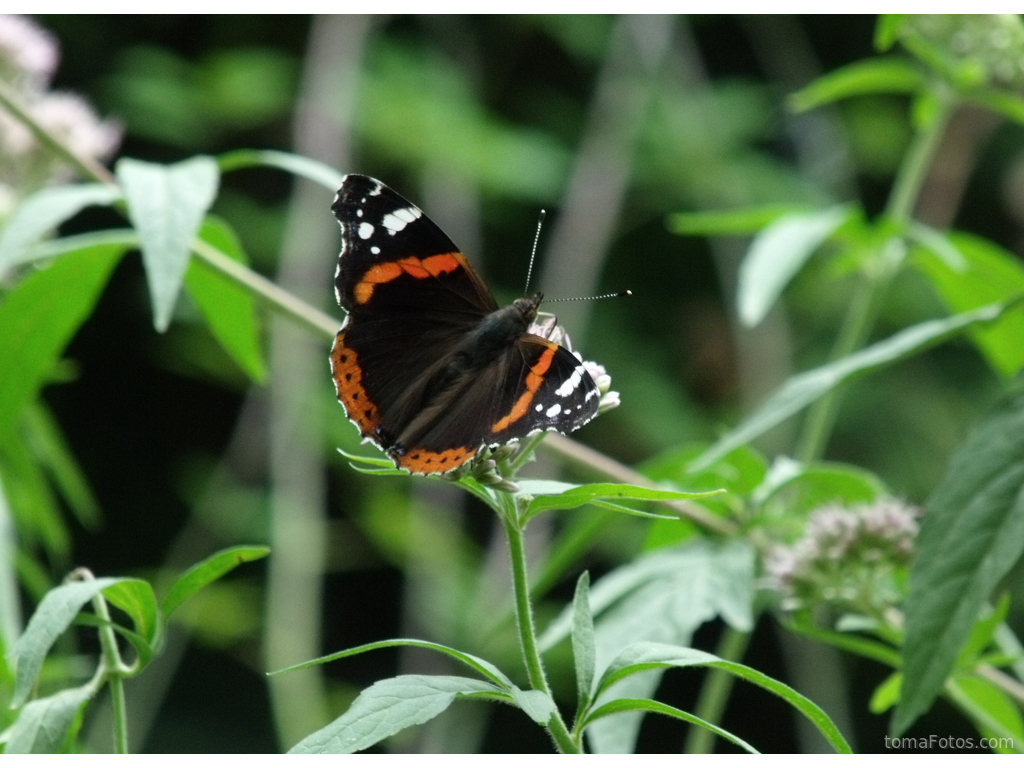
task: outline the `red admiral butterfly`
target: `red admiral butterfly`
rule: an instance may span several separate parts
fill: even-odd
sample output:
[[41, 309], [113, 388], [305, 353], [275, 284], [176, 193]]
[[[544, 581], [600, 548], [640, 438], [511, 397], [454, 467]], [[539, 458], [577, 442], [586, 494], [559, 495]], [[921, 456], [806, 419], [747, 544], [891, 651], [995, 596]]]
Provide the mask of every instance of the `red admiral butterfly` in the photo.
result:
[[342, 228], [342, 247], [335, 278], [337, 301], [349, 313], [334, 343], [330, 362], [339, 400], [364, 437], [385, 451], [398, 467], [414, 473], [431, 474], [449, 472], [473, 458], [483, 446], [496, 447], [544, 430], [571, 433], [597, 415], [600, 392], [582, 363], [570, 350], [529, 330], [537, 315], [542, 293], [516, 300], [511, 306], [499, 308], [494, 297], [458, 248], [422, 211], [376, 179], [352, 173], [346, 176], [331, 207]]

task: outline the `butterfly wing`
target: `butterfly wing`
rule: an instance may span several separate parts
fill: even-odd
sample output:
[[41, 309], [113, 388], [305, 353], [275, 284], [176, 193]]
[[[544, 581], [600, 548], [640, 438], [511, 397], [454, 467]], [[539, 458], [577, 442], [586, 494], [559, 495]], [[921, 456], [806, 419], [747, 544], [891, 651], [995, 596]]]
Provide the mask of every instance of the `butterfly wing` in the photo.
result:
[[342, 247], [335, 279], [336, 296], [348, 315], [332, 349], [331, 364], [339, 399], [363, 435], [386, 449], [409, 417], [398, 406], [410, 388], [421, 382], [458, 341], [498, 305], [469, 262], [441, 229], [417, 208], [380, 181], [352, 173], [345, 178], [332, 206], [342, 228]]
[[566, 349], [547, 339], [528, 334], [519, 338], [508, 351], [488, 367], [475, 373], [471, 384], [437, 405], [437, 412], [427, 420], [430, 426], [415, 442], [415, 446], [403, 447], [394, 457], [398, 466], [412, 472], [425, 474], [448, 471], [471, 459], [483, 445], [497, 446], [543, 431], [572, 432], [596, 416], [600, 397], [597, 387], [579, 359]]

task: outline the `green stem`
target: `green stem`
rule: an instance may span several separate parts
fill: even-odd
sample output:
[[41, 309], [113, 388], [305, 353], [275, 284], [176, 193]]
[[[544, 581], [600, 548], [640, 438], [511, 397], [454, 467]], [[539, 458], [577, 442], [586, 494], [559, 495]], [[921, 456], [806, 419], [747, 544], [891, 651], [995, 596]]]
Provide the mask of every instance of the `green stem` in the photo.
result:
[[92, 178], [100, 183], [113, 184], [114, 180], [109, 171], [91, 158], [79, 156], [63, 143], [63, 141], [35, 119], [28, 106], [23, 103], [19, 95], [4, 81], [0, 79], [0, 103], [11, 115], [25, 126], [42, 145], [71, 166], [83, 176]]
[[[714, 724], [719, 723], [730, 695], [735, 678], [723, 670], [714, 668], [709, 670], [697, 701], [694, 714], [707, 722]], [[727, 627], [714, 653], [721, 658], [730, 661], [738, 661], [746, 651], [750, 638], [750, 633]], [[708, 754], [712, 753], [716, 736], [713, 732], [703, 727], [691, 726], [684, 747], [684, 752], [688, 754]]]
[[[531, 688], [551, 694], [537, 643], [532, 607], [530, 600], [523, 532], [519, 524], [514, 502], [506, 506], [502, 516], [508, 540], [513, 579], [517, 625], [523, 656]], [[547, 727], [560, 753], [581, 753], [581, 749], [573, 739], [557, 707]]]
[[[932, 161], [955, 107], [955, 102], [951, 96], [943, 94], [939, 98], [937, 108], [929, 124], [918, 132], [900, 167], [883, 216], [901, 227], [909, 222]], [[851, 303], [831, 355], [832, 361], [846, 356], [862, 346], [868, 338], [888, 287], [899, 266], [899, 259], [889, 260], [883, 251], [877, 258], [878, 268], [870, 272]], [[841, 390], [835, 390], [817, 401], [808, 412], [798, 444], [797, 455], [802, 461], [814, 461], [822, 456], [834, 426], [841, 397]], [[888, 239], [880, 248], [890, 247]]]
[[115, 633], [111, 625], [111, 619], [107, 605], [101, 594], [97, 594], [93, 601], [94, 609], [98, 617], [106, 623], [99, 631], [105, 677], [110, 688], [112, 712], [113, 737], [114, 751], [118, 754], [128, 754], [127, 713], [123, 680], [123, 675], [126, 669], [120, 657]]

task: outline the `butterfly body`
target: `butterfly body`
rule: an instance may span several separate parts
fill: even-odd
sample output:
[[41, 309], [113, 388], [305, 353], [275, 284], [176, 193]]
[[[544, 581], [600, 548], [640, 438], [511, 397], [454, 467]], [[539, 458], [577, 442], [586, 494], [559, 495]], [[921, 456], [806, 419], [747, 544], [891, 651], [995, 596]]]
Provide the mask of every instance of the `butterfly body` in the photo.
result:
[[501, 308], [465, 257], [444, 233], [416, 207], [377, 180], [352, 173], [345, 178], [332, 207], [342, 227], [342, 248], [335, 280], [338, 303], [349, 313], [332, 349], [331, 364], [339, 400], [364, 437], [385, 451], [401, 469], [426, 474], [449, 472], [473, 458], [482, 447], [502, 445], [543, 430], [571, 432], [595, 416], [600, 393], [582, 363], [572, 352], [548, 339], [530, 332], [542, 297], [539, 293]]

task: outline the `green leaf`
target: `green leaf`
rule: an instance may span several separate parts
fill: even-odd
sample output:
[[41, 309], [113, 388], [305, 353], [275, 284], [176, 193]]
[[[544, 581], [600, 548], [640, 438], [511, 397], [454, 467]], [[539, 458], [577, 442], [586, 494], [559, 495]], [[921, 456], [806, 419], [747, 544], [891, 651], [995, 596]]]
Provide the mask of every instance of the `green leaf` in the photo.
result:
[[736, 235], [752, 235], [783, 216], [807, 212], [807, 206], [790, 205], [784, 204], [748, 208], [708, 211], [699, 211], [671, 214], [666, 218], [666, 225], [669, 231], [677, 235], [692, 236]]
[[92, 492], [87, 479], [79, 466], [54, 417], [42, 403], [38, 402], [26, 410], [24, 424], [27, 440], [35, 457], [47, 470], [53, 482], [77, 519], [85, 528], [95, 530], [101, 523], [100, 507]]
[[875, 690], [868, 705], [869, 711], [875, 714], [882, 714], [894, 706], [899, 700], [903, 674], [897, 671], [889, 675]]
[[1010, 593], [1004, 593], [997, 602], [995, 608], [991, 610], [982, 609], [982, 616], [974, 623], [967, 641], [961, 649], [956, 666], [960, 668], [973, 668], [988, 646], [992, 643], [997, 629], [1005, 620], [1009, 612], [1010, 604]]
[[[748, 632], [754, 624], [751, 610], [754, 582], [753, 554], [748, 545], [738, 540], [717, 545], [704, 540], [694, 540], [679, 546], [652, 551], [614, 570], [597, 582], [589, 593], [589, 605], [597, 621], [598, 667], [625, 643], [639, 638], [663, 640], [689, 634], [703, 623], [720, 615], [733, 627]], [[570, 633], [574, 617], [573, 608], [566, 608], [547, 628], [538, 642], [542, 650], [553, 647]]]
[[898, 651], [890, 646], [875, 640], [863, 637], [846, 632], [836, 632], [816, 626], [809, 620], [802, 620], [793, 616], [793, 620], [785, 625], [786, 629], [797, 634], [817, 642], [821, 642], [876, 661], [894, 668], [900, 667], [901, 659]]
[[535, 722], [543, 726], [547, 725], [556, 710], [556, 705], [550, 694], [539, 690], [530, 690], [524, 691], [513, 685], [510, 692], [517, 706], [521, 709]]
[[458, 697], [484, 697], [512, 702], [512, 697], [489, 683], [467, 678], [451, 676], [404, 675], [376, 682], [362, 692], [344, 715], [296, 744], [289, 752], [299, 754], [350, 754], [367, 748], [411, 726], [425, 723], [443, 712]]
[[313, 666], [383, 648], [394, 647], [413, 647], [433, 650], [452, 657], [465, 664], [503, 689], [509, 690], [513, 687], [510, 679], [493, 664], [483, 659], [456, 649], [433, 642], [415, 639], [390, 639], [362, 645], [305, 662], [303, 662], [268, 674], [278, 674]]
[[790, 96], [788, 102], [791, 109], [797, 112], [803, 112], [842, 99], [858, 96], [892, 93], [914, 93], [925, 88], [926, 82], [923, 72], [910, 60], [894, 57], [881, 57], [856, 62], [832, 71], [816, 79], [809, 85]]
[[120, 192], [116, 187], [103, 184], [82, 184], [41, 189], [23, 201], [0, 232], [0, 275], [13, 266], [33, 258], [32, 246], [62, 223], [89, 205], [107, 205], [120, 198]]
[[1024, 552], [1024, 391], [1019, 389], [978, 426], [953, 456], [944, 478], [927, 502], [908, 579], [908, 595], [905, 605], [906, 625], [903, 694], [892, 725], [897, 736], [929, 708], [943, 685], [993, 589]]
[[319, 184], [334, 193], [340, 188], [344, 175], [331, 167], [321, 162], [307, 157], [274, 150], [257, 150], [243, 149], [229, 152], [218, 156], [217, 161], [222, 173], [242, 168], [261, 166], [275, 167]]
[[82, 581], [65, 584], [50, 590], [39, 604], [26, 629], [14, 646], [13, 655], [16, 666], [16, 686], [11, 701], [11, 707], [18, 707], [25, 703], [34, 687], [44, 660], [54, 642], [70, 625], [84, 605], [104, 589], [118, 582], [118, 578], [102, 578], [89, 581]]
[[651, 699], [614, 699], [593, 711], [586, 719], [587, 725], [606, 716], [622, 712], [635, 711], [646, 711], [669, 716], [707, 729], [719, 736], [735, 744], [751, 754], [761, 753], [744, 740], [721, 728], [700, 718], [681, 710]]
[[753, 327], [761, 322], [778, 299], [784, 289], [812, 255], [832, 234], [855, 214], [855, 209], [848, 205], [839, 205], [824, 210], [787, 214], [775, 220], [755, 237], [739, 269], [738, 282], [737, 309], [741, 322], [748, 327]]
[[534, 496], [525, 513], [525, 518], [529, 519], [541, 512], [552, 509], [573, 509], [588, 503], [598, 503], [611, 499], [621, 499], [659, 501], [671, 501], [704, 497], [713, 495], [721, 491], [697, 492], [688, 492], [646, 488], [629, 484], [601, 483], [575, 485], [553, 481], [522, 481], [518, 484], [524, 492]]
[[594, 624], [589, 602], [589, 573], [584, 571], [578, 579], [573, 604], [573, 620], [571, 637], [576, 675], [578, 703], [577, 718], [582, 717], [589, 704], [594, 683], [596, 650]]
[[0, 350], [0, 433], [10, 432], [15, 426], [23, 410], [36, 396], [46, 377], [54, 368], [63, 350], [81, 324], [92, 310], [112, 271], [126, 248], [120, 245], [105, 245], [83, 250], [60, 259], [48, 267], [27, 277], [5, 295], [0, 304], [0, 338], [5, 339]]
[[160, 619], [156, 597], [150, 584], [142, 579], [124, 579], [104, 590], [104, 597], [112, 604], [126, 613], [131, 619], [138, 634], [151, 646], [155, 643], [159, 629]]
[[601, 692], [617, 681], [644, 670], [674, 667], [707, 666], [718, 668], [751, 682], [780, 697], [803, 714], [819, 731], [838, 753], [850, 753], [851, 749], [835, 725], [823, 710], [808, 699], [784, 684], [742, 664], [725, 660], [699, 650], [661, 643], [639, 642], [625, 647], [606, 669], [599, 682], [597, 691]]
[[94, 692], [91, 684], [80, 687], [64, 690], [54, 695], [33, 701], [24, 706], [10, 730], [8, 739], [4, 749], [5, 754], [50, 754], [66, 751], [70, 734], [80, 711]]
[[801, 515], [829, 503], [838, 503], [846, 505], [869, 503], [885, 492], [885, 486], [876, 475], [859, 467], [833, 462], [802, 463], [782, 456], [777, 457], [765, 481], [751, 494], [751, 501], [759, 506], [773, 510], [777, 509], [788, 515]]
[[892, 47], [898, 39], [902, 27], [907, 18], [907, 14], [880, 14], [878, 20], [876, 27], [874, 41], [876, 49], [883, 52]]
[[160, 608], [165, 618], [170, 616], [178, 607], [204, 587], [219, 579], [243, 563], [261, 559], [270, 553], [270, 548], [265, 546], [237, 546], [220, 551], [193, 566], [175, 580], [161, 601]]
[[129, 219], [140, 235], [143, 260], [153, 305], [155, 328], [162, 332], [168, 327], [188, 264], [191, 245], [217, 192], [219, 173], [216, 162], [210, 157], [198, 156], [177, 164], [166, 166], [125, 158], [117, 161], [116, 172], [127, 202]]
[[[71, 550], [71, 536], [63, 517], [60, 503], [53, 491], [42, 466], [18, 431], [13, 431], [6, 433], [0, 432], [0, 471], [4, 487], [16, 524], [21, 550], [20, 554], [39, 546], [49, 555], [58, 559], [67, 559]], [[35, 596], [40, 599], [51, 585], [48, 575], [44, 579], [46, 586]], [[19, 561], [19, 569], [24, 564]]]
[[959, 675], [947, 681], [945, 691], [947, 695], [976, 726], [983, 736], [993, 739], [1005, 740], [1006, 746], [989, 747], [995, 752], [1014, 754], [1021, 753], [1024, 742], [1024, 721], [1019, 708], [1001, 689], [988, 680], [977, 675]]
[[[937, 258], [919, 258], [913, 262], [929, 279], [951, 312], [962, 312], [1024, 293], [1024, 270], [1017, 256], [982, 238], [964, 233], [955, 233], [948, 237], [950, 244], [966, 261], [966, 270], [952, 269], [944, 260]], [[1024, 311], [1010, 312], [991, 326], [972, 330], [970, 336], [988, 363], [996, 372], [1005, 377], [1011, 376], [1024, 365]]]
[[975, 326], [999, 319], [1014, 303], [1001, 303], [990, 305], [942, 319], [926, 321], [907, 328], [888, 338], [841, 359], [792, 377], [769, 398], [767, 402], [739, 426], [721, 438], [693, 463], [692, 470], [697, 471], [708, 467], [734, 449], [756, 438], [813, 402], [823, 395], [849, 380], [889, 365], [958, 335]]
[[[215, 338], [251, 380], [261, 382], [265, 379], [266, 373], [259, 342], [260, 337], [254, 298], [250, 292], [200, 260], [191, 259], [184, 280], [185, 287], [209, 326]], [[199, 238], [239, 263], [248, 264], [248, 260], [236, 235], [227, 223], [214, 216], [207, 216], [199, 232]]]
[[[950, 238], [949, 233], [939, 231], [919, 222], [910, 222], [907, 226], [906, 231], [909, 239], [926, 249], [941, 261], [950, 270], [961, 275], [968, 269], [968, 263], [966, 259]], [[990, 302], [991, 300], [978, 302], [975, 306]], [[996, 298], [1005, 298], [1005, 294]]]

